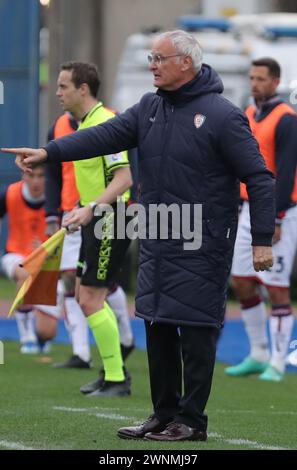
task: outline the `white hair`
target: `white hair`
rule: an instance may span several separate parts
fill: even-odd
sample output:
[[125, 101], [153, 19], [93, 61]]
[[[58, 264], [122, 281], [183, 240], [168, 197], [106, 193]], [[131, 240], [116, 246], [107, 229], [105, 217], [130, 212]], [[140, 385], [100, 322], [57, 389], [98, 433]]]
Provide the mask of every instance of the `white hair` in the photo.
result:
[[175, 31], [170, 31], [162, 33], [157, 36], [157, 40], [162, 40], [167, 38], [170, 39], [174, 46], [175, 46], [178, 53], [192, 57], [193, 68], [198, 72], [200, 71], [202, 63], [202, 51], [201, 47], [199, 43], [193, 35], [186, 32], [182, 30], [173, 30]]

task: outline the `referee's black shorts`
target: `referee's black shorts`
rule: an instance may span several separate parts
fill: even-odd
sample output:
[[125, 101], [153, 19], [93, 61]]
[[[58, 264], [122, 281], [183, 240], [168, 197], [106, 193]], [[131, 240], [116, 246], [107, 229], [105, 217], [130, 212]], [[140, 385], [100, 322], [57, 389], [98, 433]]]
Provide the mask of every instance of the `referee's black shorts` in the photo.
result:
[[[106, 214], [103, 218], [94, 216], [89, 224], [82, 227], [82, 239], [76, 276], [81, 278], [81, 285], [99, 287], [105, 287], [110, 288], [113, 284], [122, 265], [125, 255], [130, 244], [130, 240], [126, 235], [125, 239], [117, 239], [116, 226], [116, 212], [113, 214]], [[95, 227], [98, 221], [103, 229], [99, 236]], [[126, 216], [125, 226], [132, 218]], [[115, 227], [114, 234], [114, 238], [109, 236]]]

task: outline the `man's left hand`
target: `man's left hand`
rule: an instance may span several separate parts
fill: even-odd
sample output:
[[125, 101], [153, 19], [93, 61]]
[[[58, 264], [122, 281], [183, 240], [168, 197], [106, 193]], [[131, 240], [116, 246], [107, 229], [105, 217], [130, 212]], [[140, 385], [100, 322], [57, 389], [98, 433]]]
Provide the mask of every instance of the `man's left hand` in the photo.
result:
[[77, 231], [80, 225], [87, 225], [91, 220], [93, 216], [93, 212], [92, 208], [88, 205], [83, 207], [74, 209], [67, 215], [63, 221], [63, 226], [67, 228], [68, 231], [72, 233], [73, 232]]
[[253, 263], [255, 271], [263, 271], [268, 269], [272, 267], [273, 265], [273, 257], [272, 248], [269, 246], [253, 246]]

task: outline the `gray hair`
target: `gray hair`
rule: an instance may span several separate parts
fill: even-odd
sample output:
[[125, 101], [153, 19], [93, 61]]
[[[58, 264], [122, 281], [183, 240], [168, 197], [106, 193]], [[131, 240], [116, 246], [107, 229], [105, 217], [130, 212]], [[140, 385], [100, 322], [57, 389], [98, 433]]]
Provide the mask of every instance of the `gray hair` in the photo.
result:
[[162, 33], [156, 38], [159, 40], [165, 39], [167, 38], [171, 40], [176, 49], [180, 54], [189, 56], [192, 58], [193, 68], [198, 72], [200, 71], [202, 63], [202, 51], [201, 47], [199, 43], [193, 35], [186, 32], [182, 30], [173, 30], [175, 31], [170, 31]]

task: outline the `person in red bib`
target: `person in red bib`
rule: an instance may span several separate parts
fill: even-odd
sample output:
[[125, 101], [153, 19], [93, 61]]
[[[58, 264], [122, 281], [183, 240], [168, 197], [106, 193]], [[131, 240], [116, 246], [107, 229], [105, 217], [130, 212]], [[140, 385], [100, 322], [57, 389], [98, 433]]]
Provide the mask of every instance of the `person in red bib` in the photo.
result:
[[[12, 184], [0, 195], [0, 219], [6, 215], [8, 216], [8, 236], [6, 244], [6, 251], [1, 260], [3, 270], [7, 277], [14, 280], [19, 288], [29, 274], [19, 265], [30, 253], [46, 240], [45, 229], [44, 191], [45, 187], [44, 165], [37, 165], [30, 174], [23, 174], [22, 180]], [[28, 353], [46, 352], [48, 340], [52, 339], [56, 333], [57, 318], [61, 315], [59, 306], [43, 306], [21, 305], [15, 313], [20, 339], [22, 353]], [[36, 321], [36, 332], [35, 329], [35, 319]]]
[[[284, 377], [286, 357], [294, 323], [290, 295], [290, 279], [297, 243], [297, 181], [296, 177], [297, 145], [297, 116], [294, 110], [280, 99], [276, 92], [280, 79], [281, 70], [279, 65], [273, 58], [262, 58], [252, 62], [250, 74], [251, 91], [255, 102], [245, 110], [252, 132], [258, 142], [261, 153], [269, 170], [276, 176], [276, 203], [275, 230], [273, 241], [274, 266], [270, 269], [262, 272], [255, 272], [249, 258], [252, 248], [251, 244], [249, 203], [245, 184], [241, 184], [241, 198], [243, 202], [235, 246], [232, 270], [232, 283], [241, 305], [241, 311], [250, 344], [250, 353], [239, 365], [228, 367], [225, 371], [228, 376], [240, 376], [260, 373], [260, 380], [280, 382]], [[268, 339], [266, 329], [266, 310], [258, 284], [265, 284], [271, 305], [271, 315], [269, 321], [271, 341], [271, 355], [268, 346]]]

